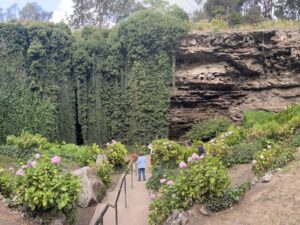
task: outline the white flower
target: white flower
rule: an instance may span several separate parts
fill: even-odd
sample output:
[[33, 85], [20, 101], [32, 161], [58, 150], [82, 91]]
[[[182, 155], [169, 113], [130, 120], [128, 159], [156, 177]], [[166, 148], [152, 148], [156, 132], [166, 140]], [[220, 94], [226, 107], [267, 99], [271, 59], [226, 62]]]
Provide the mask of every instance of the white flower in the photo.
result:
[[253, 159], [252, 164], [256, 164], [257, 162], [258, 161], [254, 160]]
[[266, 151], [268, 149], [263, 149], [263, 151]]
[[261, 157], [259, 158], [264, 159], [264, 156], [262, 155], [259, 156]]
[[270, 145], [268, 145], [267, 148], [270, 149], [273, 147]]

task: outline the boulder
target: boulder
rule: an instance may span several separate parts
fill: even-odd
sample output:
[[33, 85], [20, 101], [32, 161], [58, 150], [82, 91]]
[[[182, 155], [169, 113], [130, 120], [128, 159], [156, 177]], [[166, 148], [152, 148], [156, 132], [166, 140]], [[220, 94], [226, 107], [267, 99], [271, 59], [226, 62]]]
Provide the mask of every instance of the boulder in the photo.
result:
[[262, 183], [266, 183], [270, 182], [272, 175], [271, 173], [269, 173], [265, 174], [262, 178]]
[[165, 225], [186, 225], [188, 222], [187, 214], [186, 212], [182, 212], [177, 210], [174, 210], [171, 216], [169, 216], [169, 217], [164, 224]]
[[96, 174], [96, 173], [92, 168], [88, 167], [84, 167], [79, 169], [72, 172], [72, 174], [77, 176], [80, 178], [81, 188], [81, 192], [79, 197], [78, 206], [85, 208], [89, 206], [92, 202], [97, 202], [97, 193], [101, 192], [101, 189], [105, 188], [105, 187], [101, 181]]

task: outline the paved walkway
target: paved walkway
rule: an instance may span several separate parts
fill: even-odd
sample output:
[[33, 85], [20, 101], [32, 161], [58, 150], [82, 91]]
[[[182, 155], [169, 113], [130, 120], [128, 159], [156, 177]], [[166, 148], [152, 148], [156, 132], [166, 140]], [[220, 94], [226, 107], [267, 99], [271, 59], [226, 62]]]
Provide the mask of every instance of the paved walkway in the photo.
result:
[[[146, 181], [137, 181], [137, 176], [134, 172], [133, 181], [133, 190], [131, 187], [131, 174], [128, 174], [126, 179], [127, 187], [127, 196], [128, 208], [125, 208], [124, 188], [123, 188], [119, 198], [118, 209], [118, 225], [148, 225], [147, 219], [149, 207], [150, 200], [149, 196], [149, 192], [146, 188]], [[98, 204], [93, 217], [89, 225], [94, 225], [106, 203], [114, 204], [120, 185], [121, 179], [116, 187], [112, 192], [108, 192], [107, 197], [103, 201], [103, 203]], [[109, 208], [104, 217], [104, 225], [115, 225], [115, 209]], [[147, 167], [146, 176], [147, 180], [150, 176], [150, 170], [148, 165]], [[147, 162], [149, 166], [150, 158], [147, 157]]]

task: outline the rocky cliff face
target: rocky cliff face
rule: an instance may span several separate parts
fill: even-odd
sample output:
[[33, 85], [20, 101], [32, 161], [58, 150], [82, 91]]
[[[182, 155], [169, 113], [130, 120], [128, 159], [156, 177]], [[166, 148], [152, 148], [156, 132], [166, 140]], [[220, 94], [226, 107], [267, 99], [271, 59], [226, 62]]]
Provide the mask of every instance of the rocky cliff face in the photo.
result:
[[239, 32], [221, 33], [210, 33], [192, 32], [188, 34], [182, 42], [176, 57], [177, 62], [176, 73], [176, 88], [174, 88], [171, 99], [171, 118], [170, 137], [177, 138], [184, 134], [196, 120], [203, 120], [216, 115], [224, 115], [229, 116], [232, 120], [237, 122], [241, 121], [243, 112], [247, 110], [257, 110], [278, 111], [282, 110], [285, 106], [296, 102], [300, 103], [300, 31], [283, 31], [272, 30], [268, 31]]

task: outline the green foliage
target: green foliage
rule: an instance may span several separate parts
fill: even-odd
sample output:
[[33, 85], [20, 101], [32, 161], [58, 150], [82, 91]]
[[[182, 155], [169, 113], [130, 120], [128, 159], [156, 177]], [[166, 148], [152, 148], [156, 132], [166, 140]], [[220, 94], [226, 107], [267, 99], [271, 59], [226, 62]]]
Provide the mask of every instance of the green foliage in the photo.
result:
[[202, 160], [190, 162], [187, 169], [180, 170], [179, 174], [177, 175], [173, 185], [163, 185], [157, 198], [151, 202], [148, 223], [151, 225], [157, 225], [162, 224], [169, 215], [176, 209], [188, 209], [193, 203], [201, 201], [204, 197], [215, 196], [221, 196], [229, 185], [230, 180], [223, 165], [217, 158], [211, 157], [206, 157]]
[[255, 153], [262, 150], [264, 145], [263, 141], [265, 140], [263, 139], [255, 139], [257, 140], [245, 141], [240, 143], [233, 146], [231, 150], [230, 154], [224, 155], [222, 159], [223, 164], [229, 167], [235, 164], [239, 164], [248, 163], [252, 161]]
[[289, 162], [293, 160], [294, 160], [294, 151], [293, 149], [289, 149], [279, 145], [272, 145], [270, 144], [264, 149], [260, 152], [257, 152], [254, 156], [253, 166], [252, 169], [255, 174], [259, 176], [261, 176], [265, 174], [265, 173], [274, 169], [279, 168], [285, 165]]
[[0, 167], [0, 192], [3, 196], [7, 198], [10, 197], [13, 192], [15, 188], [14, 183], [14, 178], [13, 180], [14, 175], [12, 174], [7, 170]]
[[42, 152], [47, 152], [53, 155], [59, 155], [65, 158], [72, 160], [76, 162], [81, 166], [85, 166], [90, 165], [88, 164], [96, 161], [97, 154], [100, 154], [102, 151], [99, 147], [98, 145], [94, 144], [91, 146], [80, 146], [73, 144], [60, 144], [48, 143], [47, 145], [43, 146]]
[[67, 216], [68, 222], [73, 224], [75, 220], [75, 215], [76, 205], [80, 190], [80, 184], [78, 178], [67, 172], [62, 173], [62, 167], [57, 164], [52, 164], [50, 158], [45, 155], [43, 155], [37, 162], [36, 166], [25, 169], [25, 176], [18, 176], [17, 181], [17, 187], [16, 194], [17, 200], [20, 205], [28, 205], [30, 209], [34, 212], [42, 213], [46, 212], [55, 211], [56, 213], [61, 212]]
[[272, 120], [274, 114], [269, 112], [263, 111], [245, 111], [243, 115], [243, 127], [248, 128], [252, 127], [257, 124], [262, 124]]
[[204, 199], [202, 203], [207, 209], [213, 212], [217, 212], [227, 208], [229, 208], [240, 201], [243, 197], [246, 191], [250, 189], [252, 184], [248, 181], [235, 188], [231, 188], [227, 190], [220, 196], [215, 196], [207, 198]]
[[107, 155], [109, 163], [113, 165], [115, 168], [119, 167], [123, 167], [125, 164], [125, 157], [127, 154], [127, 150], [124, 145], [120, 143], [115, 143], [117, 144], [113, 144], [109, 145], [105, 151], [106, 156]]
[[26, 159], [30, 158], [33, 154], [39, 152], [42, 146], [46, 144], [48, 140], [39, 134], [34, 135], [28, 132], [22, 132], [20, 136], [16, 136], [12, 135], [7, 137], [7, 145], [13, 145], [15, 146], [13, 155], [15, 158], [22, 159]]
[[73, 100], [73, 94], [72, 85], [70, 77], [70, 56], [72, 41], [71, 33], [67, 26], [61, 24], [57, 25], [45, 23], [28, 22], [28, 23], [9, 22], [0, 24], [0, 37], [1, 41], [0, 62], [0, 128], [0, 143], [5, 141], [6, 135], [18, 135], [24, 130], [34, 133], [40, 133], [51, 140], [57, 139], [71, 142], [75, 140], [74, 113], [72, 104]]
[[197, 140], [208, 141], [214, 138], [220, 133], [227, 131], [228, 127], [230, 126], [231, 122], [228, 118], [220, 116], [215, 118], [206, 120], [207, 121], [202, 121], [198, 123], [193, 125], [191, 130], [187, 133], [187, 136], [192, 140]]
[[146, 184], [147, 189], [155, 191], [159, 191], [163, 184], [159, 181], [162, 179], [171, 180], [175, 180], [175, 179], [178, 174], [178, 168], [174, 169], [167, 169], [160, 167], [153, 167], [151, 176], [148, 180]]
[[152, 156], [153, 164], [156, 165], [161, 165], [165, 167], [177, 167], [177, 164], [181, 161], [186, 161], [191, 154], [197, 152], [197, 148], [185, 147], [187, 146], [182, 146], [175, 142], [167, 139], [157, 139], [152, 142], [153, 155]]
[[103, 160], [100, 165], [96, 166], [96, 172], [98, 176], [106, 186], [108, 186], [110, 185], [112, 181], [113, 167], [107, 160]]
[[289, 147], [300, 147], [300, 129], [296, 130], [295, 134], [291, 136], [291, 138], [288, 143], [289, 143]]

